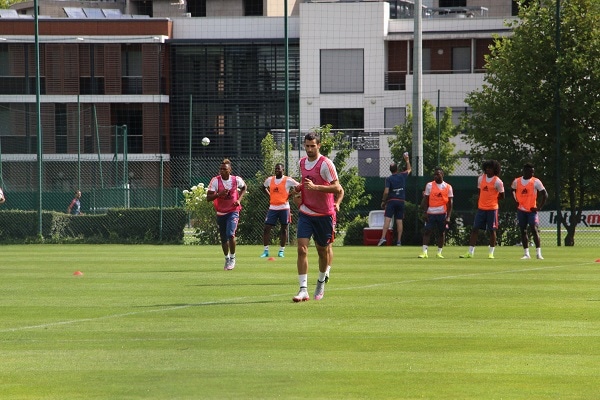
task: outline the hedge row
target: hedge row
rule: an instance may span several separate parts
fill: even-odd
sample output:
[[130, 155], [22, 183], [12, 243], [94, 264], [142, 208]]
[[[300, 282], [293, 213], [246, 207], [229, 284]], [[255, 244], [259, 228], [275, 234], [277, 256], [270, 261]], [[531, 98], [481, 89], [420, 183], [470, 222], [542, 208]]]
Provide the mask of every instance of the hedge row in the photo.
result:
[[141, 209], [109, 209], [107, 214], [97, 215], [83, 215], [75, 216], [46, 210], [42, 214], [42, 231], [40, 236], [39, 227], [39, 214], [35, 211], [24, 211], [16, 210], [0, 211], [0, 243], [33, 243], [37, 242], [68, 243], [78, 242], [85, 243], [169, 243], [176, 244], [183, 243], [184, 228], [188, 221], [188, 214], [182, 208], [170, 208], [161, 210], [157, 208], [145, 208]]

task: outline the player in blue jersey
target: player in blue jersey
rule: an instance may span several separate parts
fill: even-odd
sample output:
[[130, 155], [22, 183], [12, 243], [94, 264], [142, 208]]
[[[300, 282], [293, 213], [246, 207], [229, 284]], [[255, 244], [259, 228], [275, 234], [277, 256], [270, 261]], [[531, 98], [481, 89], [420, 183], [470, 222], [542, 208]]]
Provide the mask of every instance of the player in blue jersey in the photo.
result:
[[411, 168], [408, 151], [403, 156], [406, 164], [406, 168], [403, 172], [398, 172], [398, 164], [393, 162], [390, 166], [390, 172], [392, 173], [385, 181], [385, 188], [383, 193], [381, 207], [385, 210], [384, 219], [384, 223], [381, 237], [378, 243], [378, 247], [386, 244], [386, 235], [390, 226], [392, 218], [395, 218], [397, 229], [397, 245], [400, 247], [403, 228], [403, 222], [405, 203], [405, 191], [406, 179], [411, 172]]

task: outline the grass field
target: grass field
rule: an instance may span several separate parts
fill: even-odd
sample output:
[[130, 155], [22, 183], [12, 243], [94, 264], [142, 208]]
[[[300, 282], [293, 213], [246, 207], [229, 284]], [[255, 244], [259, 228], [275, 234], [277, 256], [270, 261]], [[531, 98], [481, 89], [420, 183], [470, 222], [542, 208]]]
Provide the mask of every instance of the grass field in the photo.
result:
[[[323, 300], [296, 304], [290, 300], [297, 290], [294, 247], [287, 250], [287, 258], [270, 261], [259, 258], [261, 246], [238, 246], [236, 270], [224, 272], [220, 246], [3, 245], [0, 272], [0, 399], [501, 399], [598, 399], [600, 374], [600, 249], [546, 247], [543, 260], [522, 260], [520, 247], [497, 247], [495, 261], [485, 258], [486, 248], [478, 247], [475, 259], [459, 259], [465, 248], [449, 247], [444, 250], [445, 259], [416, 259], [420, 247], [336, 247], [334, 266]], [[316, 279], [316, 252], [311, 250], [310, 294]]]

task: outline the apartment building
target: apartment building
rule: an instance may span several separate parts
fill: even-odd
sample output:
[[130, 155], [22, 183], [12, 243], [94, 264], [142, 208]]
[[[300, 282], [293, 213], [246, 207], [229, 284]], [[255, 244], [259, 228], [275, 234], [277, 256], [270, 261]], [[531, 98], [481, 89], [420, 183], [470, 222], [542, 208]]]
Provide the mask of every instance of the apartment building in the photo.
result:
[[[359, 160], [389, 157], [386, 141], [377, 136], [403, 121], [413, 93], [412, 53], [414, 34], [414, 4], [405, 0], [374, 1], [290, 0], [286, 3], [271, 0], [41, 1], [39, 11], [41, 117], [43, 130], [43, 152], [46, 159], [75, 157], [117, 159], [126, 145], [130, 162], [137, 163], [161, 161], [200, 155], [226, 156], [236, 158], [260, 156], [260, 142], [267, 132], [282, 132], [286, 123], [286, 93], [289, 100], [289, 129], [299, 133], [327, 123], [344, 130], [359, 144], [356, 156]], [[515, 13], [513, 0], [424, 0], [422, 9], [423, 55], [423, 98], [459, 113], [464, 110], [464, 94], [482, 85], [484, 57], [494, 34], [511, 34], [503, 23]], [[27, 180], [14, 178], [20, 168], [11, 168], [11, 160], [34, 160], [37, 144], [33, 2], [25, 2], [0, 12], [0, 121], [0, 141], [5, 178], [17, 183]], [[361, 174], [387, 174], [376, 165], [361, 166]], [[144, 168], [135, 173], [138, 185], [152, 184], [139, 175]], [[204, 148], [199, 143], [203, 136], [211, 138], [211, 146]], [[296, 135], [292, 135], [292, 144], [298, 149]]]

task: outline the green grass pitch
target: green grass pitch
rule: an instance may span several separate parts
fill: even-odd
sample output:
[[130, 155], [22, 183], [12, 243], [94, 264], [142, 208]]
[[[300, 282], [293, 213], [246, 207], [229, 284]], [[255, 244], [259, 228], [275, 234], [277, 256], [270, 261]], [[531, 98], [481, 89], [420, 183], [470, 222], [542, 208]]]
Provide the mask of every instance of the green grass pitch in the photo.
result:
[[[295, 247], [287, 247], [286, 258], [260, 259], [261, 246], [238, 246], [236, 270], [223, 272], [223, 257], [218, 246], [4, 245], [0, 269], [0, 399], [474, 399], [598, 399], [600, 371], [600, 250], [593, 248], [544, 247], [544, 260], [520, 260], [523, 250], [517, 247], [497, 247], [495, 260], [486, 259], [486, 247], [478, 247], [474, 259], [459, 259], [467, 248], [445, 247], [445, 259], [431, 258], [417, 259], [421, 247], [336, 247], [333, 270], [323, 300], [295, 304], [290, 300], [297, 291]], [[311, 248], [309, 281], [311, 298], [317, 276], [316, 251]]]

